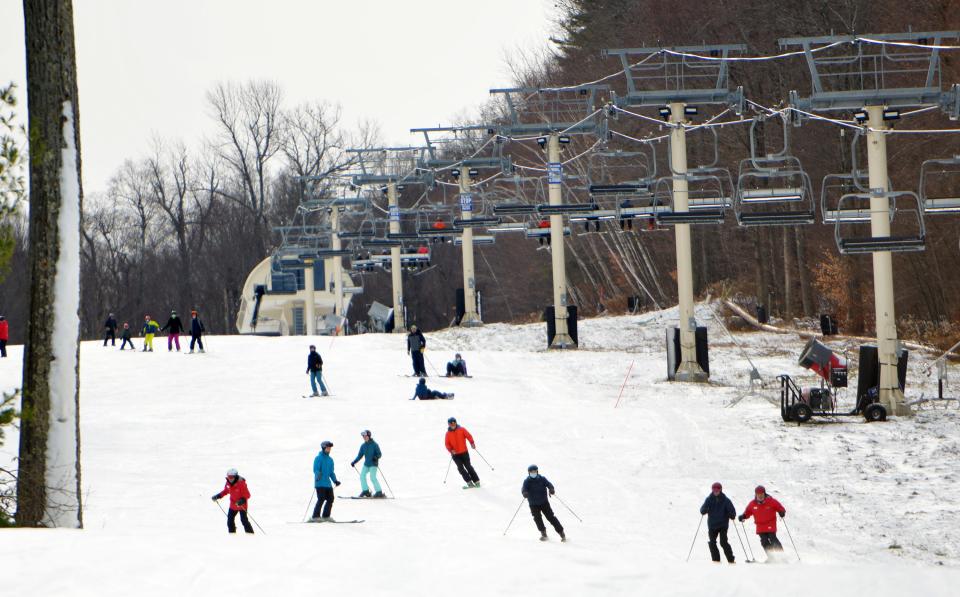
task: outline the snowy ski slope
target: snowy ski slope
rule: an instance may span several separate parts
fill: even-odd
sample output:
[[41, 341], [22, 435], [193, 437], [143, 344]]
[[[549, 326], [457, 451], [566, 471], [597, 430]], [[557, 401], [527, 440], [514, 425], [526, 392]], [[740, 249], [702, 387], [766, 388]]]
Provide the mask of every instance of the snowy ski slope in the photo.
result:
[[[0, 560], [5, 564], [1, 595], [308, 595], [325, 594], [416, 595], [851, 595], [953, 595], [960, 584], [960, 417], [955, 411], [868, 425], [856, 418], [833, 424], [783, 425], [772, 399], [776, 373], [804, 374], [795, 364], [802, 340], [764, 333], [736, 334], [770, 385], [765, 394], [743, 397], [749, 365], [701, 305], [698, 317], [710, 325], [712, 382], [709, 386], [665, 383], [664, 330], [676, 311], [581, 321], [582, 351], [546, 352], [543, 326], [496, 325], [428, 334], [428, 368], [441, 368], [456, 350], [465, 354], [473, 379], [428, 379], [431, 388], [456, 392], [455, 401], [411, 402], [414, 386], [402, 336], [375, 335], [317, 340], [333, 397], [305, 400], [307, 338], [211, 337], [206, 355], [122, 353], [90, 341], [81, 347], [84, 530], [0, 530]], [[712, 564], [702, 528], [689, 564], [684, 562], [699, 519], [698, 508], [716, 479], [741, 511], [759, 482], [784, 503], [802, 561], [798, 563], [784, 528], [779, 533], [787, 551], [786, 563], [745, 565], [740, 543], [731, 533], [737, 565]], [[358, 477], [349, 467], [367, 427], [383, 449], [382, 470], [398, 499], [381, 501], [337, 500], [333, 518], [367, 520], [361, 525], [300, 525], [312, 493], [312, 461], [322, 440], [331, 439], [343, 496], [359, 493]], [[520, 486], [531, 462], [556, 485], [558, 494], [585, 521], [581, 524], [557, 501], [553, 506], [571, 541], [541, 543], [525, 506], [505, 537], [502, 532], [521, 501]], [[235, 466], [250, 484], [252, 515], [267, 534], [227, 536], [223, 515], [209, 497], [223, 487], [223, 472]], [[471, 432], [494, 471], [472, 456], [484, 487], [464, 492], [454, 469], [446, 485], [445, 420], [452, 414]], [[21, 346], [0, 362], [0, 390], [19, 384]], [[17, 443], [15, 431], [0, 450], [0, 466], [11, 466]], [[635, 363], [618, 409], [613, 407], [631, 361]], [[765, 559], [751, 530], [750, 541], [758, 560]], [[911, 381], [918, 381], [919, 359], [913, 359]]]

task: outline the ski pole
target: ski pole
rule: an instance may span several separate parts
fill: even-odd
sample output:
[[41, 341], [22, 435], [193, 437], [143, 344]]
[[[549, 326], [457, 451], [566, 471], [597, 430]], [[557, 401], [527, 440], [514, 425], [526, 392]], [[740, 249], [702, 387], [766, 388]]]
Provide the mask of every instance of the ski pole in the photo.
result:
[[308, 513], [314, 497], [314, 492], [311, 492], [306, 509], [302, 518], [303, 521], [306, 521]]
[[690, 557], [697, 538], [699, 534], [699, 529], [701, 528], [703, 520], [705, 515], [701, 515], [701, 519], [699, 519], [698, 525], [687, 556], [685, 561], [688, 562]]
[[749, 535], [746, 531], [744, 523], [740, 521], [743, 532], [746, 539], [746, 544], [750, 552], [750, 556], [751, 560], [756, 561], [754, 553], [752, 549], [752, 546], [749, 541]]
[[251, 515], [247, 511], [247, 516], [257, 527], [264, 535], [266, 535], [265, 531], [263, 529]]
[[435, 375], [440, 378], [440, 374], [429, 358], [424, 351], [423, 353], [422, 353], [424, 357], [430, 365], [430, 366], [434, 371]]
[[445, 485], [447, 482], [447, 480], [453, 460], [452, 455], [450, 459], [448, 462], [448, 466], [443, 482]]
[[617, 408], [620, 402], [624, 390], [635, 362], [636, 361], [632, 361], [628, 369], [627, 373], [625, 377], [622, 385], [616, 402], [614, 408]]
[[781, 520], [784, 524], [784, 528], [786, 529], [792, 545], [793, 546], [799, 562], [801, 559], [798, 551], [787, 524], [784, 517], [781, 516]]
[[481, 458], [493, 472], [494, 468], [483, 456], [474, 446], [473, 449]]
[[558, 496], [554, 493], [551, 495], [558, 500], [569, 512], [583, 524], [583, 521], [565, 502]]
[[747, 563], [752, 563], [753, 561], [747, 553], [743, 540], [740, 534], [740, 532], [735, 523], [733, 525], [739, 541], [744, 552], [745, 559]]
[[227, 516], [227, 515], [226, 511], [222, 508], [222, 506], [219, 501], [215, 500], [214, 502], [225, 516]]
[[377, 469], [379, 473], [380, 473], [383, 478], [385, 484], [390, 492], [392, 497], [396, 498], [395, 492], [393, 492], [392, 487], [391, 487], [382, 470], [378, 464]]
[[523, 498], [518, 506], [518, 507], [503, 533], [504, 537], [507, 533], [507, 532], [511, 526], [524, 502], [525, 502], [527, 498]]

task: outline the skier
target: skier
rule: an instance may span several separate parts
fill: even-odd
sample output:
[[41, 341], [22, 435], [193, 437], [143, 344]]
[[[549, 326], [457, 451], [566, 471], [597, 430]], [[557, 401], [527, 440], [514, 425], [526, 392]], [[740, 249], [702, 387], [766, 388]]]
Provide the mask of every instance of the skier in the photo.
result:
[[316, 457], [313, 464], [313, 468], [317, 498], [317, 502], [312, 515], [311, 522], [335, 522], [330, 516], [334, 498], [333, 487], [342, 484], [337, 480], [334, 470], [334, 461], [329, 454], [334, 443], [324, 440], [321, 444], [321, 450]]
[[424, 354], [426, 341], [421, 331], [419, 331], [416, 325], [410, 325], [410, 332], [407, 337], [407, 352], [411, 355], [414, 372], [413, 375], [423, 377], [427, 376], [424, 364]]
[[709, 548], [712, 561], [720, 563], [720, 553], [717, 547], [717, 539], [719, 536], [721, 546], [728, 562], [734, 564], [735, 558], [727, 537], [728, 529], [730, 520], [734, 520], [736, 516], [735, 508], [732, 502], [722, 491], [722, 484], [716, 481], [712, 486], [710, 495], [708, 495], [700, 509], [701, 515], [708, 515], [708, 524]]
[[0, 358], [5, 358], [7, 355], [6, 347], [9, 337], [9, 330], [8, 323], [3, 315], [0, 315]]
[[204, 353], [203, 343], [201, 338], [202, 334], [205, 330], [203, 323], [199, 318], [196, 309], [191, 312], [191, 332], [190, 353], [194, 353], [194, 346], [196, 342], [199, 346], [199, 352]]
[[172, 310], [169, 318], [165, 325], [161, 328], [161, 332], [169, 330], [168, 339], [168, 352], [172, 350], [174, 343], [176, 344], [176, 351], [180, 351], [179, 335], [185, 330], [182, 320], [178, 316], [175, 310]]
[[785, 508], [774, 498], [766, 494], [764, 486], [760, 485], [755, 488], [755, 499], [750, 502], [744, 511], [738, 518], [741, 523], [747, 518], [753, 517], [756, 525], [756, 532], [760, 539], [761, 545], [768, 555], [773, 552], [783, 552], [783, 547], [776, 535], [777, 526], [776, 517], [778, 513], [782, 519], [785, 515]]
[[[312, 392], [311, 397], [324, 396], [329, 395], [322, 378], [322, 368], [323, 362], [314, 345], [309, 345], [310, 352], [308, 355], [307, 370], [306, 372], [309, 376]], [[318, 381], [322, 393], [317, 393], [317, 385]]]
[[144, 346], [142, 351], [153, 351], [153, 343], [154, 335], [159, 332], [160, 328], [159, 324], [148, 315], [146, 315], [144, 325], [141, 331], [144, 335]]
[[448, 430], [445, 437], [445, 445], [457, 467], [458, 471], [467, 484], [464, 489], [480, 487], [479, 477], [471, 464], [468, 450], [466, 445], [469, 440], [471, 448], [476, 448], [473, 436], [464, 428], [459, 426], [455, 418], [451, 416], [448, 420]]
[[424, 378], [421, 377], [416, 388], [414, 397], [410, 400], [414, 400], [418, 398], [421, 400], [446, 399], [451, 399], [454, 397], [454, 393], [447, 393], [431, 390], [427, 387]]
[[135, 350], [134, 344], [132, 342], [131, 337], [131, 333], [129, 325], [126, 321], [123, 325], [123, 329], [121, 335], [122, 342], [120, 350], [123, 350], [127, 343], [129, 343], [131, 350]]
[[212, 501], [217, 501], [225, 495], [230, 495], [230, 504], [227, 519], [228, 533], [236, 533], [235, 518], [239, 512], [242, 525], [246, 533], [251, 534], [255, 533], [247, 517], [248, 501], [251, 496], [244, 478], [240, 477], [236, 469], [232, 468], [226, 472], [226, 483], [223, 490], [212, 496]]
[[447, 363], [446, 372], [446, 377], [457, 376], [468, 376], [467, 370], [466, 361], [462, 359], [461, 355], [457, 353], [454, 360]]
[[539, 475], [538, 467], [531, 464], [528, 468], [528, 475], [522, 486], [522, 496], [527, 499], [536, 527], [541, 533], [540, 541], [547, 541], [548, 537], [542, 517], [546, 517], [560, 537], [562, 542], [566, 540], [563, 527], [555, 515], [550, 504], [548, 495], [555, 495], [555, 487], [544, 477]]
[[359, 497], [371, 497], [367, 482], [368, 474], [374, 487], [375, 492], [372, 497], [377, 498], [385, 498], [377, 478], [378, 466], [379, 460], [382, 456], [379, 446], [373, 439], [369, 430], [365, 430], [360, 433], [363, 440], [356, 457], [350, 464], [353, 468], [362, 458], [364, 462], [360, 474], [361, 492]]
[[107, 341], [111, 340], [111, 346], [115, 346], [115, 338], [118, 325], [113, 313], [109, 313], [108, 318], [105, 323], [105, 335], [103, 345], [105, 348], [107, 345]]

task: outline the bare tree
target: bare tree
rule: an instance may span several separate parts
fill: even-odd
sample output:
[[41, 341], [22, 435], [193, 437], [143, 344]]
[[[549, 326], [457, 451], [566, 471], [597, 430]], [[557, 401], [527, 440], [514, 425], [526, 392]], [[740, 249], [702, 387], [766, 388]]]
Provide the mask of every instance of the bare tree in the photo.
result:
[[80, 236], [82, 209], [79, 115], [72, 3], [68, 0], [24, 0], [30, 146], [30, 318], [24, 360], [22, 415], [19, 451], [16, 522], [22, 526], [82, 527], [82, 514], [79, 417], [79, 356]]

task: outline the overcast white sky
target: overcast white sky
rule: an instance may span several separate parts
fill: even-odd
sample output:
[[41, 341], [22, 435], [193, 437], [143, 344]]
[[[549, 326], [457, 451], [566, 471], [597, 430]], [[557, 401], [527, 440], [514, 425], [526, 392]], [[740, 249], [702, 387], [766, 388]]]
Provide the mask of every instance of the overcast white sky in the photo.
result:
[[[453, 117], [473, 110], [488, 98], [488, 89], [511, 83], [505, 63], [505, 54], [544, 47], [552, 27], [553, 1], [543, 0], [74, 0], [84, 187], [87, 193], [104, 190], [111, 175], [124, 159], [144, 157], [154, 134], [196, 145], [211, 127], [204, 94], [216, 81], [267, 78], [281, 83], [288, 105], [322, 98], [342, 105], [347, 124], [370, 118], [381, 124], [386, 142], [408, 144], [419, 140], [407, 133], [410, 128], [448, 124]], [[22, 112], [26, 110], [22, 3], [18, 0], [0, 0], [0, 85], [13, 79], [19, 86]]]

